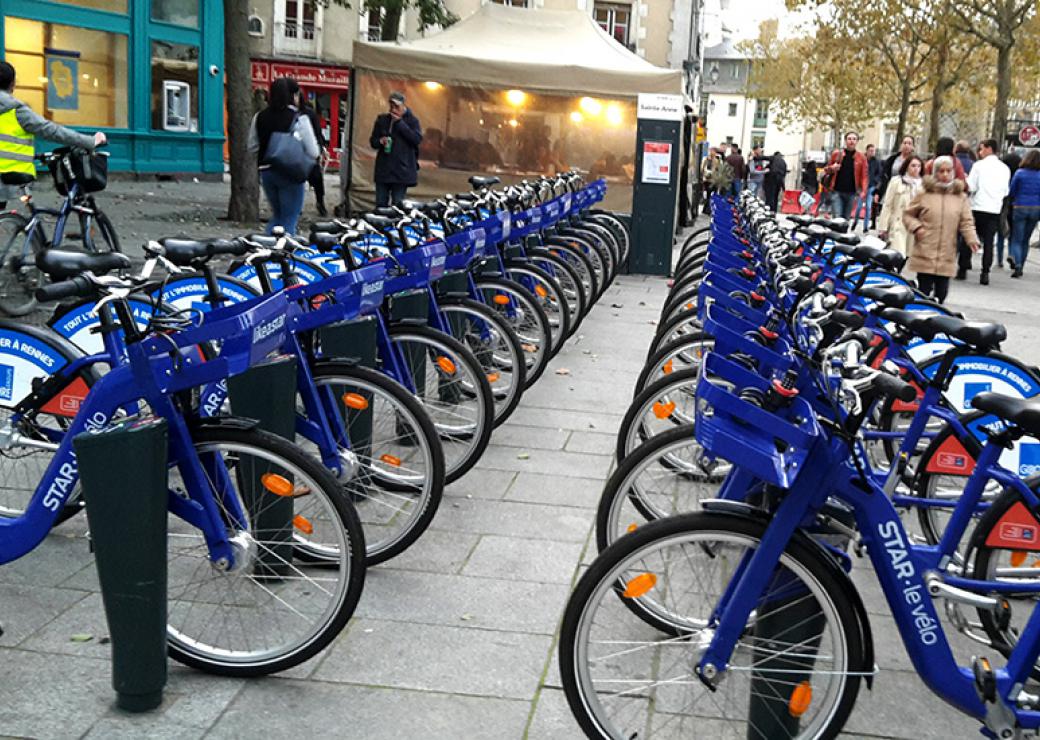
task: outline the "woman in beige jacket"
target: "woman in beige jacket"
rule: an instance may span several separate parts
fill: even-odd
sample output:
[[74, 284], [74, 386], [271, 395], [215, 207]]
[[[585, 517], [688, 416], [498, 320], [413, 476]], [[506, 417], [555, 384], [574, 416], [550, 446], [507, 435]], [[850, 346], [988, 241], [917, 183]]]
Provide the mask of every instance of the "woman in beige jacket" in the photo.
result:
[[909, 268], [917, 273], [918, 289], [925, 295], [931, 295], [942, 304], [948, 293], [949, 280], [957, 272], [957, 234], [961, 234], [974, 253], [980, 248], [969, 203], [966, 196], [964, 183], [956, 179], [953, 157], [941, 156], [935, 159], [933, 165], [934, 176], [923, 178], [923, 192], [915, 196], [903, 214], [903, 222], [907, 230], [914, 238], [913, 252], [909, 261]]
[[913, 238], [903, 223], [903, 214], [913, 199], [922, 189], [923, 159], [914, 155], [904, 160], [898, 176], [891, 179], [886, 190], [881, 212], [878, 222], [879, 237], [887, 241], [890, 248], [908, 256], [912, 253]]

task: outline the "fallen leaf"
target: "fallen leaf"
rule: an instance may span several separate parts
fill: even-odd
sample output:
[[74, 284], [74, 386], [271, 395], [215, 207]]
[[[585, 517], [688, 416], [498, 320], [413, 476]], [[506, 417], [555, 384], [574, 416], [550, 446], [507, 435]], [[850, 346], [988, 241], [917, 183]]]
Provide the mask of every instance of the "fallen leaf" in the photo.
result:
[[466, 613], [466, 614], [461, 615], [460, 619], [463, 621], [471, 621], [473, 618], [471, 614]]
[[520, 453], [517, 455], [517, 459], [522, 460], [528, 460], [530, 457], [529, 453]]
[[83, 643], [91, 641], [93, 639], [93, 635], [89, 634], [74, 634], [69, 637], [71, 642]]
[[571, 375], [571, 371], [569, 369], [565, 368], [559, 368], [554, 372], [558, 375], [564, 376]]
[[615, 303], [614, 303], [610, 305], [613, 308], [617, 308], [619, 309], [623, 307], [623, 304]]

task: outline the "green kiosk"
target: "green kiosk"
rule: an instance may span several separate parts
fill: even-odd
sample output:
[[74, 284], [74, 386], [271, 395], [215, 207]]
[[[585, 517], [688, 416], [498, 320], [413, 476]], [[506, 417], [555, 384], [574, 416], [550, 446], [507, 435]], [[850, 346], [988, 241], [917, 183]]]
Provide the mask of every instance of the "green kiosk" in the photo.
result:
[[629, 261], [629, 272], [638, 274], [669, 275], [680, 185], [681, 139], [684, 115], [683, 97], [679, 95], [659, 94], [639, 94], [638, 99], [635, 174], [632, 209], [632, 251]]

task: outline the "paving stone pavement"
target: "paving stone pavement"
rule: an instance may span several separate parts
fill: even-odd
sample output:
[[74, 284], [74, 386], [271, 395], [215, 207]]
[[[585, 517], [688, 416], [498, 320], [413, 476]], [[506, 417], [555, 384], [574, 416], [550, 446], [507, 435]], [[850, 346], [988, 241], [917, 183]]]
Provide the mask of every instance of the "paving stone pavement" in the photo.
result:
[[[132, 717], [113, 708], [105, 624], [82, 516], [61, 526], [32, 555], [0, 569], [0, 665], [0, 736], [55, 738], [230, 738], [250, 735], [352, 738], [490, 738], [568, 739], [581, 737], [561, 691], [555, 654], [558, 624], [569, 592], [585, 564], [594, 557], [593, 518], [601, 487], [612, 468], [613, 436], [626, 407], [667, 288], [664, 279], [622, 275], [608, 291], [510, 420], [495, 433], [486, 455], [466, 478], [451, 486], [430, 531], [405, 554], [371, 571], [356, 617], [330, 648], [304, 665], [282, 675], [258, 680], [235, 680], [209, 676], [172, 664], [164, 702], [157, 712]], [[869, 567], [859, 560], [854, 574], [868, 604], [881, 671], [871, 692], [862, 691], [846, 737], [929, 738], [977, 737], [977, 727], [928, 693], [910, 668]], [[1040, 362], [1040, 329], [1025, 297], [1040, 288], [1040, 271], [1032, 265], [1025, 278], [1014, 282], [998, 271], [988, 289], [973, 283], [954, 283], [950, 302], [974, 317], [999, 319], [1009, 325], [1008, 349], [1033, 363]]]

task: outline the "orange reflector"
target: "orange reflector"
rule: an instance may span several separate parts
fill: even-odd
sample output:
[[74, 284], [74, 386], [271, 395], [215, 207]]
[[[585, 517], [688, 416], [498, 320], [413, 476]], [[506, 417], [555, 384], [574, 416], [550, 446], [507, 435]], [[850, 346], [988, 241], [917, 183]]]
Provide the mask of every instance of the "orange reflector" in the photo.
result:
[[342, 398], [343, 403], [349, 408], [356, 410], [366, 410], [369, 406], [369, 402], [365, 397], [358, 393], [348, 392], [343, 395]]
[[627, 584], [622, 594], [625, 598], [638, 598], [649, 592], [655, 585], [657, 580], [655, 575], [651, 573], [644, 573], [631, 579]]
[[675, 402], [668, 401], [667, 403], [655, 402], [653, 406], [653, 414], [659, 419], [664, 419], [670, 416], [673, 411], [675, 410], [676, 406]]
[[437, 366], [448, 375], [453, 375], [456, 371], [456, 365], [451, 359], [445, 356], [439, 356], [436, 361]]
[[538, 296], [543, 298], [548, 295], [548, 291], [541, 284], [535, 285], [535, 292]]
[[293, 520], [293, 524], [294, 528], [307, 535], [313, 534], [314, 529], [312, 523], [307, 519], [301, 515], [296, 515]]
[[1027, 557], [1027, 551], [1013, 551], [1010, 556], [1010, 564], [1014, 567], [1020, 567], [1025, 561]]
[[505, 305], [509, 303], [509, 297], [504, 294], [496, 294], [493, 299], [494, 302], [499, 305]]
[[501, 377], [498, 372], [488, 373], [486, 377], [489, 383], [494, 383], [498, 381]]
[[669, 359], [663, 367], [663, 372], [666, 374], [670, 374], [673, 370], [673, 360]]
[[627, 528], [627, 533], [631, 533], [635, 531], [638, 527], [639, 526], [635, 523], [631, 523]]
[[393, 455], [389, 454], [384, 454], [380, 456], [380, 460], [388, 465], [395, 467], [399, 467], [401, 464], [401, 459]]
[[812, 699], [812, 689], [810, 683], [806, 680], [796, 686], [789, 700], [789, 712], [792, 717], [800, 717], [809, 709]]
[[267, 473], [261, 476], [261, 481], [264, 487], [270, 492], [275, 495], [283, 497], [292, 496], [294, 492], [294, 486], [289, 480], [280, 475], [272, 473]]
[[691, 302], [687, 302], [689, 303], [685, 304], [685, 308], [686, 310], [690, 310], [693, 308], [693, 304]]

